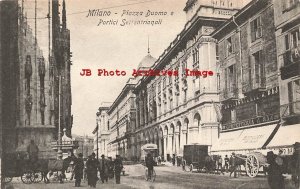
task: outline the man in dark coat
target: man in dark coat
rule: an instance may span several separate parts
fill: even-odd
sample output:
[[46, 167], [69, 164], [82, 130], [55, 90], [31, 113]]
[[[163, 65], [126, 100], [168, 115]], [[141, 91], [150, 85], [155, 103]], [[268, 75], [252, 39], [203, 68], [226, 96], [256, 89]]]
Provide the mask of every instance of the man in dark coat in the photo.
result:
[[224, 164], [225, 167], [225, 171], [228, 172], [229, 166], [229, 159], [227, 155], [226, 154], [224, 159], [225, 165]]
[[146, 165], [146, 166], [148, 169], [148, 176], [147, 180], [151, 179], [151, 178], [153, 175], [153, 168], [155, 164], [155, 163], [151, 154], [152, 153], [148, 153], [145, 161]]
[[87, 168], [87, 173], [88, 185], [95, 188], [96, 186], [97, 181], [98, 163], [97, 159], [95, 157], [95, 153], [91, 153], [93, 154], [89, 156], [89, 159], [88, 159], [86, 164]]
[[108, 182], [108, 176], [109, 168], [108, 161], [106, 160], [104, 155], [101, 155], [101, 159], [99, 161], [99, 167], [100, 175], [102, 183], [104, 183], [104, 181]]
[[235, 153], [233, 152], [231, 156], [229, 161], [230, 167], [230, 178], [233, 172], [234, 174], [234, 178], [238, 177], [237, 176], [237, 170], [238, 166], [236, 160]]
[[114, 177], [114, 162], [113, 162], [111, 157], [109, 157], [108, 160], [108, 167], [109, 167], [108, 171], [109, 179], [115, 178]]
[[276, 162], [281, 162], [275, 159], [281, 157], [277, 157], [273, 152], [274, 151], [269, 151], [267, 154], [267, 162], [269, 163], [268, 172], [268, 183], [271, 189], [283, 189], [285, 188], [284, 183], [284, 178], [282, 174], [282, 170], [280, 165]]
[[82, 158], [84, 156], [80, 153], [79, 152], [78, 157], [75, 161], [74, 173], [75, 175], [75, 187], [80, 187], [81, 181], [81, 180], [83, 177], [84, 162]]
[[123, 166], [121, 158], [119, 155], [116, 155], [116, 159], [114, 161], [114, 167], [116, 180], [116, 184], [120, 184], [120, 178], [121, 172], [123, 168]]
[[29, 145], [27, 146], [27, 150], [29, 157], [29, 159], [32, 164], [36, 162], [38, 159], [39, 148], [38, 147], [35, 143], [34, 140], [31, 140]]

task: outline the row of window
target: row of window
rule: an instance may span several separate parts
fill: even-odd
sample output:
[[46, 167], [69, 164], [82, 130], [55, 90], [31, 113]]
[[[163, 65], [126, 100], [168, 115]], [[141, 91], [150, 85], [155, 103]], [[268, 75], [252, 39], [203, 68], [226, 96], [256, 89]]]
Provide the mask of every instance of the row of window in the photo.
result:
[[[262, 37], [262, 25], [261, 18], [260, 16], [250, 22], [250, 26], [251, 42], [254, 42]], [[236, 52], [237, 48], [236, 46], [236, 42], [234, 40], [234, 35], [233, 35], [229, 37], [225, 40], [226, 53], [225, 56], [227, 57]]]

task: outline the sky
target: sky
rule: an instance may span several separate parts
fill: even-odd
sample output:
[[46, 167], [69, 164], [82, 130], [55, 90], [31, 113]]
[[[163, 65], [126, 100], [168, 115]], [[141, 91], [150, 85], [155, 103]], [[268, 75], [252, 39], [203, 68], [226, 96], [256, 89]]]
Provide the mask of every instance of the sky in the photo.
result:
[[[112, 1], [106, 0], [66, 0], [67, 12], [67, 26], [70, 30], [71, 36], [71, 50], [73, 55], [72, 60], [73, 64], [71, 69], [72, 103], [73, 124], [72, 133], [79, 135], [92, 135], [92, 132], [96, 126], [96, 114], [101, 102], [113, 102], [121, 91], [132, 72], [138, 65], [142, 58], [147, 55], [148, 47], [148, 35], [149, 39], [150, 54], [157, 59], [169, 45], [173, 41], [183, 28], [186, 21], [186, 16], [183, 9], [187, 0], [116, 0]], [[161, 25], [129, 25], [121, 26], [122, 19], [131, 20], [155, 20], [162, 19]], [[116, 70], [126, 70], [127, 76], [97, 76], [97, 69]], [[87, 16], [90, 9], [100, 9], [103, 11], [111, 11], [110, 16]], [[156, 12], [166, 12], [168, 15], [158, 16], [146, 16], [147, 11]], [[82, 69], [91, 69], [92, 75], [88, 77], [79, 75]], [[118, 20], [118, 25], [103, 25], [103, 22], [98, 26], [100, 19], [108, 23], [112, 20]], [[133, 12], [142, 12], [143, 15], [135, 16]], [[122, 17], [123, 11], [127, 12]]]

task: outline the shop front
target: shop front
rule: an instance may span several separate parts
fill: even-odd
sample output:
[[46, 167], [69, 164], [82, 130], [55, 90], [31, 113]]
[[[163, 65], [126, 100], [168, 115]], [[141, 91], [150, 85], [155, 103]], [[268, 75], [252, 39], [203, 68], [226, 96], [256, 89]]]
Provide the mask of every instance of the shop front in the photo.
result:
[[263, 126], [252, 128], [248, 128], [240, 130], [225, 132], [221, 133], [219, 138], [215, 145], [212, 146], [211, 150], [211, 154], [226, 155], [230, 155], [233, 151], [237, 154], [241, 154], [246, 155], [247, 153], [254, 152], [260, 152], [266, 155], [267, 151], [263, 147], [266, 142], [271, 135], [275, 128], [276, 128], [277, 124], [272, 124], [270, 125]]
[[273, 138], [267, 146], [268, 147], [266, 147], [268, 151], [272, 150], [275, 154], [278, 154], [279, 150], [282, 150], [284, 156], [285, 155], [291, 155], [294, 153], [294, 149], [293, 145], [297, 142], [300, 142], [300, 124], [293, 124], [295, 125], [291, 125], [281, 126]]

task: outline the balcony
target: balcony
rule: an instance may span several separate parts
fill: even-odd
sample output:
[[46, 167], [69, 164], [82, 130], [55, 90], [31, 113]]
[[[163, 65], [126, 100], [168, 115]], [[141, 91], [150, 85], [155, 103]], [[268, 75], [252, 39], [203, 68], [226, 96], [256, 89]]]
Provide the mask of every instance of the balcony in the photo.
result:
[[244, 95], [248, 96], [252, 94], [258, 94], [266, 91], [266, 78], [264, 77], [259, 77], [256, 82], [254, 78], [251, 82], [247, 83], [243, 83], [242, 89], [244, 94]]
[[220, 99], [222, 101], [233, 101], [238, 100], [238, 89], [234, 83], [233, 85], [231, 85], [229, 89], [225, 89], [221, 92]]
[[241, 120], [235, 122], [231, 122], [222, 124], [222, 129], [223, 131], [228, 130], [239, 129], [241, 128], [252, 127], [263, 124], [273, 122], [277, 122], [280, 118], [280, 117], [279, 113], [273, 113], [275, 114], [261, 115], [260, 115], [253, 117], [249, 119]]
[[299, 46], [293, 49], [288, 51], [283, 54], [284, 66], [280, 68], [281, 74], [281, 79], [284, 80], [295, 76], [299, 76], [300, 74], [300, 44]]
[[288, 120], [293, 119], [297, 118], [295, 119], [300, 119], [300, 99], [299, 101], [295, 101], [281, 106], [280, 108], [280, 112], [283, 119]]

